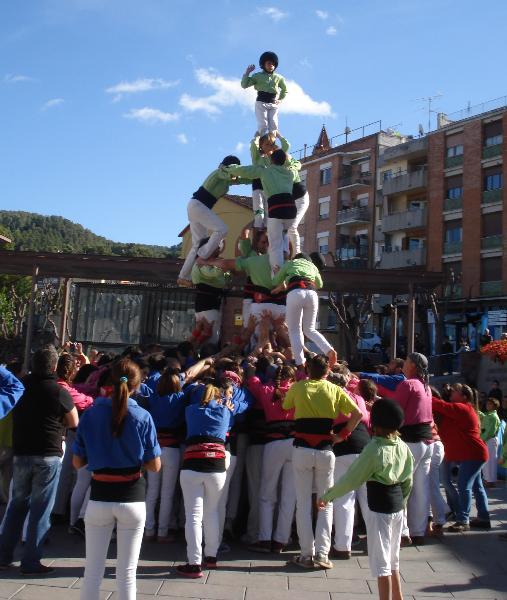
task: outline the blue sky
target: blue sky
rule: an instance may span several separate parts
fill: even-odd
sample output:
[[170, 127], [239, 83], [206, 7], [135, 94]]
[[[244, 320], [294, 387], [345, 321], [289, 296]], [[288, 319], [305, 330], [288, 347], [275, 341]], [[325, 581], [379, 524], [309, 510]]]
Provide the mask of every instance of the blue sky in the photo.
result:
[[61, 215], [115, 241], [163, 244], [176, 244], [178, 232], [186, 225], [186, 201], [225, 154], [237, 153], [245, 164], [249, 162], [248, 145], [255, 127], [251, 98], [238, 84], [246, 65], [257, 62], [262, 50], [275, 50], [280, 58], [279, 72], [292, 82], [279, 127], [295, 148], [315, 142], [323, 122], [332, 136], [343, 131], [346, 121], [352, 128], [381, 118], [384, 127], [392, 126], [406, 133], [417, 133], [418, 122], [427, 123], [427, 114], [418, 98], [442, 93], [434, 108], [448, 113], [507, 93], [507, 85], [501, 66], [505, 61], [505, 30], [507, 3], [501, 0], [478, 3], [473, 0], [342, 0], [258, 2], [243, 0], [1, 0], [0, 5], [0, 208]]

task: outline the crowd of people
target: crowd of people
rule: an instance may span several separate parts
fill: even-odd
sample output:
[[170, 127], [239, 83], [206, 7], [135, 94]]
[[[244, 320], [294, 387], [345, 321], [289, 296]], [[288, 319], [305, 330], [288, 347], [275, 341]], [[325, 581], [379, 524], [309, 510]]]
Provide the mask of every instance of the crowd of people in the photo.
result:
[[[0, 368], [0, 423], [12, 429], [12, 481], [2, 481], [9, 498], [0, 532], [0, 569], [12, 568], [15, 548], [22, 538], [21, 573], [42, 575], [54, 569], [41, 563], [45, 539], [53, 522], [69, 521], [69, 532], [86, 538], [86, 562], [82, 598], [98, 598], [111, 536], [117, 535], [117, 582], [119, 598], [135, 598], [137, 564], [142, 542], [178, 543], [180, 530], [184, 530], [188, 561], [175, 569], [183, 577], [197, 578], [220, 565], [217, 560], [231, 538], [237, 538], [253, 552], [280, 554], [300, 547], [289, 563], [304, 569], [332, 569], [332, 560], [350, 560], [358, 531], [365, 527], [371, 570], [378, 579], [381, 598], [401, 598], [399, 574], [399, 546], [424, 544], [428, 536], [448, 533], [491, 528], [486, 487], [496, 485], [497, 439], [501, 425], [498, 399], [489, 397], [480, 411], [477, 391], [462, 382], [444, 386], [440, 391], [429, 386], [426, 356], [413, 352], [405, 360], [395, 359], [371, 373], [352, 373], [343, 360], [330, 365], [329, 357], [305, 352], [303, 368], [272, 347], [246, 355], [233, 343], [213, 355], [199, 354], [194, 345], [184, 341], [174, 349], [128, 347], [122, 354], [94, 353], [88, 358], [80, 350], [43, 348], [34, 353], [30, 373], [18, 380], [18, 364]], [[471, 517], [473, 497], [478, 516]], [[507, 443], [499, 460], [507, 460]]]

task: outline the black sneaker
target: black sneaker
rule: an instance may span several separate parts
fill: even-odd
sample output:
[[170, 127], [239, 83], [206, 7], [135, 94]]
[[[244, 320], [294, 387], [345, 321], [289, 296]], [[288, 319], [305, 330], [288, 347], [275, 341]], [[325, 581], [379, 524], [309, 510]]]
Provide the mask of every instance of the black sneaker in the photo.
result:
[[45, 575], [51, 573], [55, 571], [54, 567], [44, 565], [39, 563], [39, 564], [32, 567], [20, 567], [21, 574], [26, 575]]
[[183, 565], [179, 565], [176, 569], [179, 574], [189, 578], [199, 578], [203, 577], [202, 569], [200, 565], [192, 565], [188, 564]]
[[85, 524], [83, 519], [79, 519], [72, 525], [70, 525], [68, 530], [69, 534], [75, 535], [79, 535], [85, 538]]
[[471, 518], [469, 523], [470, 527], [476, 529], [483, 529], [487, 530], [491, 529], [491, 521], [488, 519]]

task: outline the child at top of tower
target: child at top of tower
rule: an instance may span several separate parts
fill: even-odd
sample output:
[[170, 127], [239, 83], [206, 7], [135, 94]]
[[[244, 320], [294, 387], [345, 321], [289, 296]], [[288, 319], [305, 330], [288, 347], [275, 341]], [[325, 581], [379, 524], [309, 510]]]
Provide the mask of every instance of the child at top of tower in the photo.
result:
[[241, 80], [241, 86], [245, 89], [253, 85], [257, 92], [257, 96], [255, 108], [257, 123], [257, 131], [259, 135], [263, 135], [267, 133], [275, 133], [278, 129], [278, 105], [280, 101], [284, 99], [287, 93], [286, 83], [284, 77], [274, 72], [278, 66], [278, 57], [273, 51], [267, 51], [260, 56], [259, 63], [261, 71], [250, 75], [256, 68], [253, 64], [248, 66]]

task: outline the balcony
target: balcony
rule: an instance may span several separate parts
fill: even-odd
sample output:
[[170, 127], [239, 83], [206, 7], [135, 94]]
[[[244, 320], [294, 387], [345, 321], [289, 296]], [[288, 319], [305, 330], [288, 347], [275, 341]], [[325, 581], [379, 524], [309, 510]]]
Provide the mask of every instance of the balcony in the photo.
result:
[[481, 238], [481, 250], [497, 250], [503, 248], [503, 235], [494, 235]]
[[423, 156], [427, 153], [428, 141], [427, 137], [422, 137], [424, 138], [414, 139], [385, 149], [383, 153], [379, 158], [379, 167], [389, 162], [401, 159], [405, 159], [409, 160]]
[[412, 171], [407, 171], [397, 174], [390, 178], [386, 179], [383, 183], [382, 189], [384, 196], [394, 194], [410, 191], [414, 191], [425, 188], [427, 179], [426, 174], [426, 168], [422, 168]]
[[457, 167], [463, 165], [463, 161], [464, 159], [462, 154], [457, 156], [447, 157], [445, 159], [445, 169]]
[[461, 210], [462, 210], [462, 198], [445, 198], [444, 201], [444, 206], [443, 208], [444, 212], [450, 211]]
[[482, 204], [486, 204], [495, 203], [501, 202], [503, 198], [503, 188], [494, 189], [483, 191], [482, 196]]
[[361, 207], [357, 207], [349, 208], [350, 209], [341, 210], [337, 212], [337, 225], [342, 225], [352, 223], [368, 223], [370, 220], [370, 216], [369, 212], [368, 207]]
[[350, 175], [339, 177], [338, 182], [338, 190], [349, 188], [357, 188], [370, 187], [372, 183], [372, 178], [371, 173], [362, 173], [357, 175]]
[[490, 281], [486, 282], [481, 282], [480, 287], [480, 292], [481, 296], [497, 296], [503, 294], [503, 281]]
[[411, 210], [390, 214], [386, 216], [383, 216], [382, 223], [382, 231], [386, 233], [403, 230], [425, 227], [427, 220], [427, 213], [425, 209], [418, 209], [416, 210]]
[[418, 249], [406, 250], [399, 250], [390, 252], [386, 251], [383, 252], [380, 262], [380, 269], [393, 269], [424, 265], [426, 262], [426, 248], [416, 248]]
[[484, 146], [482, 150], [482, 158], [485, 159], [492, 158], [498, 156], [502, 154], [503, 144], [495, 144], [497, 145], [488, 146]]
[[444, 242], [443, 253], [444, 255], [453, 254], [458, 254], [462, 252], [462, 241], [451, 241], [447, 242]]

